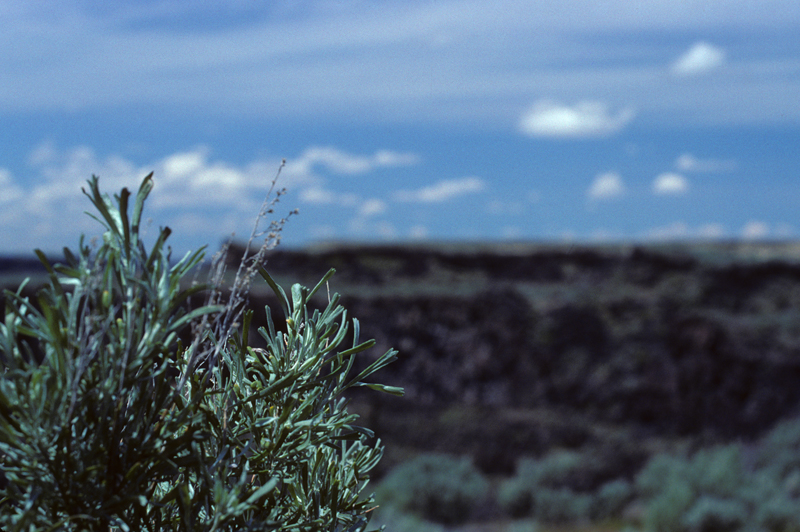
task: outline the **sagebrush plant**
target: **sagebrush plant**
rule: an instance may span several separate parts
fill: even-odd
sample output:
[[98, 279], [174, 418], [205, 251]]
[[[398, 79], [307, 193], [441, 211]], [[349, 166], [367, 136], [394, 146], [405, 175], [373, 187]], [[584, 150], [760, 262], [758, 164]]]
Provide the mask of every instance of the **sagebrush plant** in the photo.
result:
[[[336, 294], [330, 295], [324, 310], [312, 310], [308, 301], [329, 281], [332, 270], [312, 290], [295, 283], [288, 296], [260, 265], [263, 251], [276, 242], [284, 220], [271, 224], [260, 252], [243, 260], [230, 293], [223, 293], [224, 259], [212, 264], [211, 283], [191, 283], [190, 276], [202, 262], [203, 250], [188, 254], [173, 264], [165, 242], [171, 230], [162, 228], [149, 252], [139, 236], [143, 205], [153, 186], [152, 173], [143, 180], [128, 215], [131, 194], [126, 188], [113, 198], [101, 193], [96, 176], [90, 180], [87, 195], [98, 212], [95, 218], [106, 227], [101, 245], [94, 251], [81, 240], [77, 255], [65, 249], [65, 264], [52, 266], [38, 249], [50, 279], [31, 302], [18, 291], [6, 293], [6, 315], [0, 329], [0, 463], [4, 476], [0, 489], [0, 529], [5, 531], [108, 530], [137, 531], [365, 531], [375, 502], [365, 491], [370, 471], [381, 458], [383, 447], [368, 429], [357, 426], [357, 416], [348, 412], [344, 391], [360, 385], [400, 395], [402, 389], [366, 382], [371, 375], [394, 360], [397, 352], [389, 350], [356, 375], [350, 374], [357, 355], [374, 345], [374, 341], [359, 342], [359, 321], [349, 319]], [[253, 348], [248, 341], [253, 316], [246, 303], [251, 279], [259, 273], [278, 297], [286, 327], [276, 328], [267, 309], [267, 322], [259, 330], [267, 348]], [[206, 303], [192, 308], [188, 301], [204, 297]], [[352, 323], [352, 345], [343, 347]], [[259, 217], [272, 211], [267, 201]]]

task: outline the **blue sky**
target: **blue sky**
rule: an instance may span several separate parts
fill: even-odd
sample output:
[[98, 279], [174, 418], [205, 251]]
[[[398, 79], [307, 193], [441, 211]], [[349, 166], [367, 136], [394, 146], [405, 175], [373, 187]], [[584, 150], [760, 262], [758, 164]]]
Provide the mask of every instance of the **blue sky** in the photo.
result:
[[207, 244], [214, 250], [230, 234], [245, 238], [281, 159], [287, 159], [279, 183], [287, 189], [276, 214], [299, 209], [284, 231], [284, 245], [299, 246], [318, 241], [532, 240], [588, 242], [693, 239], [797, 239], [800, 233], [800, 4], [794, 0], [618, 0], [606, 2], [581, 0], [302, 1], [179, 2], [170, 0], [39, 2], [7, 0], [0, 9], [0, 253], [29, 253], [35, 246], [50, 251], [77, 244], [80, 233], [97, 234], [97, 223], [81, 213], [90, 205], [79, 189], [96, 173], [104, 190], [135, 189], [144, 175], [154, 170], [155, 187], [146, 212], [154, 227], [171, 226], [173, 247], [180, 252]]

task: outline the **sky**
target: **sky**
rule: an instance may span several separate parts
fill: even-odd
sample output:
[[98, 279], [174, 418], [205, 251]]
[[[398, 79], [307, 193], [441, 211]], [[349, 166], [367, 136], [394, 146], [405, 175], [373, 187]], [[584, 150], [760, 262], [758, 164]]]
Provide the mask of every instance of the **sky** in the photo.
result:
[[85, 212], [92, 207], [81, 191], [93, 174], [99, 176], [101, 189], [112, 195], [125, 186], [134, 191], [150, 171], [156, 184], [145, 208], [147, 238], [169, 225], [177, 254], [206, 245], [213, 251], [227, 238], [246, 240], [274, 177], [285, 191], [271, 216], [287, 218], [282, 245], [299, 247], [321, 242], [537, 241], [578, 243], [717, 239], [778, 240], [800, 238], [800, 3], [795, 0], [494, 0], [397, 0], [87, 1], [5, 0], [0, 11], [0, 254], [30, 254], [35, 247], [52, 253], [103, 231]]

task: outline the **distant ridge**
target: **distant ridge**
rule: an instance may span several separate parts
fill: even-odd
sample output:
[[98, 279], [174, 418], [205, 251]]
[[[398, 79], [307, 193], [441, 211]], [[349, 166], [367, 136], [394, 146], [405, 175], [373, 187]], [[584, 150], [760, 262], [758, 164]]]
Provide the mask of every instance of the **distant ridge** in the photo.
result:
[[[281, 245], [267, 256], [279, 254], [316, 257], [336, 254], [359, 255], [441, 255], [476, 256], [480, 255], [511, 256], [527, 256], [543, 254], [578, 254], [587, 252], [612, 257], [624, 257], [641, 251], [672, 257], [691, 258], [708, 265], [765, 263], [777, 261], [789, 263], [800, 263], [800, 241], [796, 240], [685, 240], [596, 242], [514, 241], [428, 241], [378, 242], [338, 241], [315, 242], [302, 246]], [[244, 242], [231, 242], [231, 261], [236, 263], [245, 246]]]
[[44, 268], [41, 262], [36, 258], [13, 256], [0, 256], [0, 273], [10, 273], [27, 272], [34, 273], [43, 272]]

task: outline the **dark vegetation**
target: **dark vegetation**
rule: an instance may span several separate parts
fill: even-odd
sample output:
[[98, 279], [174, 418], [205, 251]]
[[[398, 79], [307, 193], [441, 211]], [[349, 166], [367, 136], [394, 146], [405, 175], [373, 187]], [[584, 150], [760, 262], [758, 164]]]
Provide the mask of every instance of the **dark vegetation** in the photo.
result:
[[[556, 445], [579, 446], [597, 437], [598, 427], [629, 431], [639, 436], [693, 437], [709, 443], [760, 436], [779, 420], [796, 413], [800, 396], [800, 268], [787, 245], [751, 249], [772, 254], [765, 259], [747, 255], [734, 245], [710, 245], [679, 248], [634, 247], [600, 248], [533, 247], [510, 251], [469, 251], [395, 247], [340, 247], [305, 251], [276, 251], [269, 259], [269, 269], [278, 277], [314, 278], [331, 266], [339, 270], [337, 285], [354, 314], [368, 317], [363, 328], [381, 344], [398, 346], [402, 360], [385, 370], [386, 377], [406, 388], [406, 399], [381, 398], [379, 422], [397, 426], [389, 412], [397, 408], [452, 415], [459, 409], [474, 411], [474, 415], [489, 412], [501, 422], [524, 419], [540, 429], [516, 449], [507, 449], [512, 463], [520, 454], [537, 453]], [[502, 467], [495, 457], [483, 469]]]

